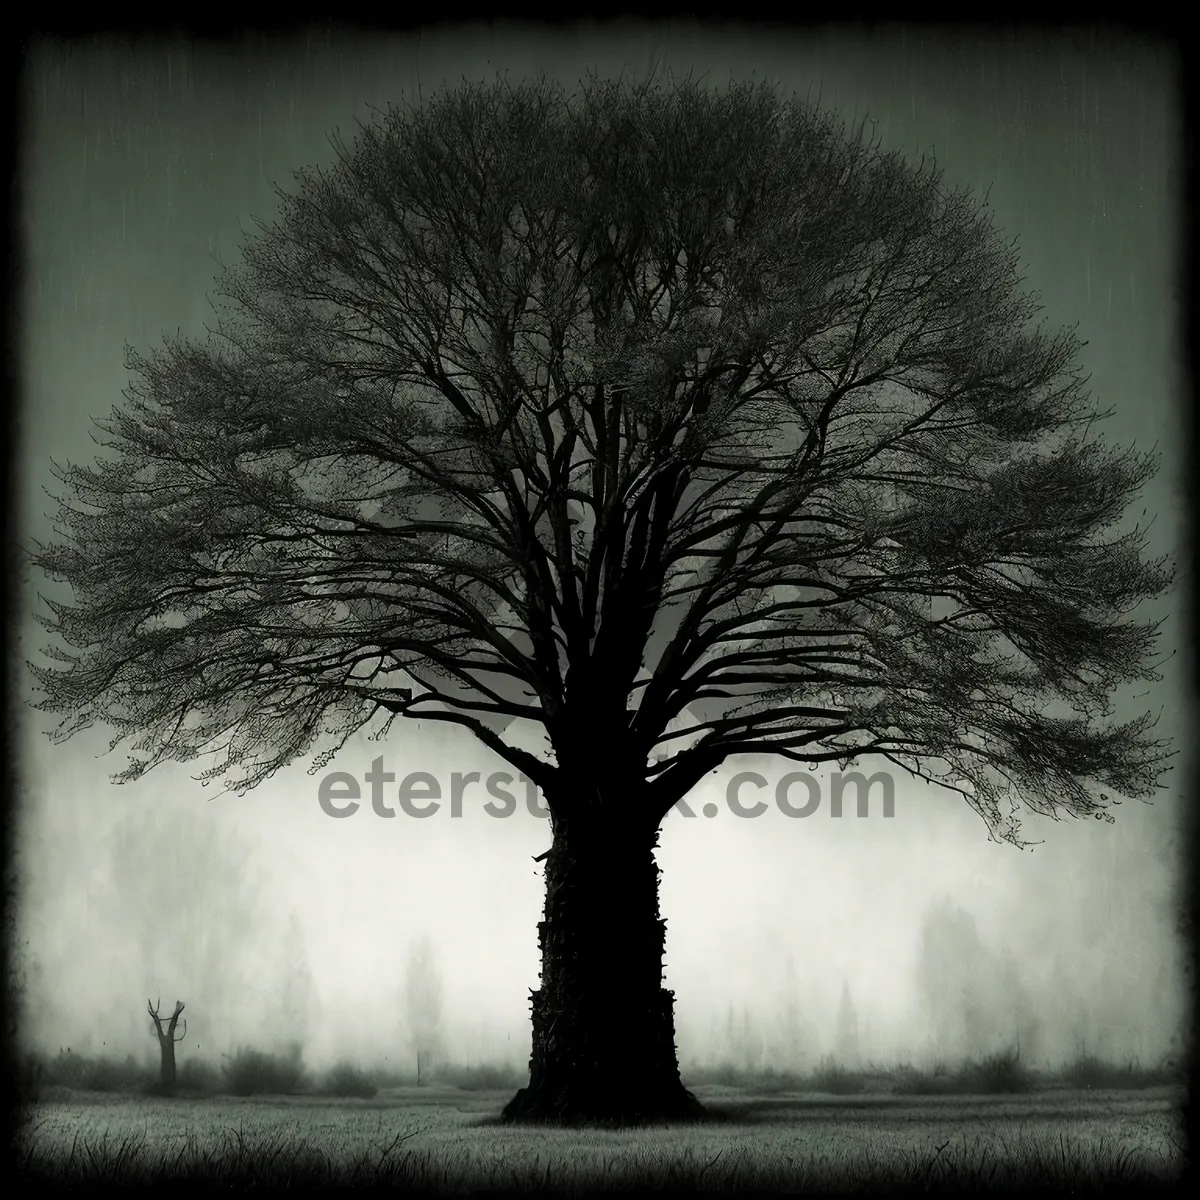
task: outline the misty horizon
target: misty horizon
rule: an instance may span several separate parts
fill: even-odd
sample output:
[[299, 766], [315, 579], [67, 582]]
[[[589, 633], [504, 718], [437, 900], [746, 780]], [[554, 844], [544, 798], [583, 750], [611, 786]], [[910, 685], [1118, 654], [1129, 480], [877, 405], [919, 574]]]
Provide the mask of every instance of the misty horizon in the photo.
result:
[[[792, 820], [773, 809], [757, 820], [688, 821], [674, 814], [664, 820], [659, 853], [668, 937], [665, 984], [677, 992], [680, 1065], [806, 1070], [836, 1052], [836, 1012], [844, 982], [854, 998], [863, 1064], [954, 1062], [1020, 1046], [1027, 1062], [1058, 1066], [1087, 1053], [1117, 1062], [1152, 1063], [1182, 1052], [1184, 961], [1160, 805], [1127, 804], [1118, 819], [1148, 839], [1164, 838], [1154, 861], [1161, 877], [1144, 878], [1133, 903], [1081, 897], [1078, 879], [1116, 881], [1135, 872], [1142, 849], [1117, 840], [1118, 823], [1027, 819], [1026, 833], [1046, 840], [1026, 851], [988, 841], [982, 822], [959, 799], [914, 781], [899, 785], [896, 817]], [[537, 977], [536, 921], [543, 901], [538, 855], [550, 844], [548, 823], [531, 818], [500, 822], [468, 807], [454, 821], [332, 821], [318, 809], [310, 776], [297, 766], [243, 798], [206, 799], [181, 766], [175, 788], [151, 776], [115, 791], [129, 800], [100, 809], [85, 797], [96, 784], [79, 768], [56, 771], [68, 799], [25, 828], [32, 893], [25, 902], [42, 916], [28, 927], [43, 986], [27, 1031], [37, 1050], [151, 1059], [156, 1052], [143, 1007], [146, 996], [187, 1002], [192, 1034], [179, 1051], [217, 1060], [242, 1045], [280, 1046], [296, 1035], [275, 1012], [288, 967], [277, 960], [280, 935], [293, 912], [303, 932], [315, 993], [304, 1042], [305, 1062], [317, 1070], [343, 1058], [402, 1067], [410, 1056], [402, 1000], [407, 942], [427, 933], [439, 953], [445, 990], [444, 1040], [450, 1061], [521, 1066], [529, 1053], [526, 990]], [[198, 839], [227, 861], [249, 854], [248, 898], [233, 897], [237, 969], [214, 988], [211, 959], [185, 939], [222, 899], [207, 893], [205, 879], [172, 874], [154, 891], [143, 873], [188, 853]], [[968, 1002], [948, 1025], [932, 1026], [919, 979], [921, 933], [931, 914], [948, 902], [974, 922], [982, 979], [958, 979], [954, 961], [942, 963], [947, 990], [966, 986]], [[500, 761], [451, 733], [455, 760], [484, 772]], [[122, 835], [135, 841], [136, 875], [114, 875], [112, 845]], [[797, 1004], [806, 1030], [796, 1054], [785, 1029], [788, 1004]], [[721, 779], [699, 785], [690, 798], [697, 808], [722, 787]], [[749, 1013], [752, 1034], [728, 1038], [731, 1008], [740, 1027]], [[93, 1003], [82, 1013], [71, 999], [85, 989]], [[792, 996], [786, 986], [789, 957], [797, 980]], [[996, 990], [1006, 961], [1012, 970], [1004, 991]], [[115, 910], [131, 925], [124, 935], [114, 925]], [[954, 844], [954, 861], [935, 851]], [[219, 922], [205, 936], [220, 942]]]

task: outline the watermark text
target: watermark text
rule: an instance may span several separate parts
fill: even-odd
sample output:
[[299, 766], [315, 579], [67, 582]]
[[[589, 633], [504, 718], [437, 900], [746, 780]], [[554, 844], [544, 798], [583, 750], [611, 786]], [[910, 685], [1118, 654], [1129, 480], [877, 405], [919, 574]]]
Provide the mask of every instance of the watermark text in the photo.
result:
[[[492, 818], [508, 818], [518, 810], [519, 801], [510, 789], [516, 784], [523, 785], [525, 811], [543, 820], [551, 816], [536, 785], [522, 773], [516, 777], [505, 771], [492, 773], [484, 781], [479, 771], [451, 773], [449, 797], [444, 796], [439, 779], [429, 772], [411, 772], [398, 780], [395, 772], [385, 770], [380, 756], [362, 778], [368, 787], [370, 808], [378, 818], [395, 818], [399, 811], [412, 818], [423, 819], [439, 814], [448, 800], [450, 818], [462, 818], [467, 789], [483, 785], [490, 798], [481, 807]], [[888, 772], [877, 772], [868, 778], [860, 772], [834, 772], [829, 777], [829, 813], [834, 819], [843, 817], [846, 787], [854, 787], [856, 817], [868, 817], [871, 788], [878, 784], [882, 793], [882, 816], [892, 819], [895, 810], [894, 781]], [[821, 807], [822, 783], [806, 772], [790, 772], [779, 778], [769, 796], [780, 813], [795, 820], [813, 816]], [[353, 816], [368, 801], [357, 778], [348, 772], [333, 772], [323, 777], [318, 788], [318, 802], [324, 814], [338, 819]], [[762, 793], [771, 786], [769, 779], [755, 772], [741, 772], [730, 778], [725, 791], [726, 808], [735, 816], [745, 819], [758, 818], [772, 807]], [[683, 798], [672, 809], [687, 819], [698, 815]], [[711, 800], [702, 806], [699, 813], [708, 819], [719, 815], [720, 807]], [[385, 785], [399, 785], [385, 793]]]

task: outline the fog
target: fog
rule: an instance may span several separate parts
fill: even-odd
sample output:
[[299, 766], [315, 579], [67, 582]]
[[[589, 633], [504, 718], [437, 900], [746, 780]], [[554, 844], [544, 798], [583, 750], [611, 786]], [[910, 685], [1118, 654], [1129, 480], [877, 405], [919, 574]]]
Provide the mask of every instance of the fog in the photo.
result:
[[[409, 944], [426, 935], [438, 954], [445, 1054], [461, 1063], [523, 1062], [528, 1053], [527, 991], [538, 979], [536, 929], [543, 897], [537, 855], [549, 846], [548, 822], [529, 813], [522, 786], [509, 787], [518, 803], [507, 819], [487, 815], [483, 788], [467, 789], [459, 819], [445, 805], [426, 819], [409, 817], [388, 797], [395, 818], [380, 818], [366, 804], [350, 817], [332, 819], [317, 804], [318, 780], [297, 768], [246, 797], [207, 798], [183, 767], [118, 789], [106, 785], [95, 760], [53, 761], [43, 748], [40, 771], [51, 783], [29, 808], [24, 841], [32, 994], [26, 1033], [40, 1049], [154, 1057], [145, 1000], [186, 1001], [189, 1034], [179, 1053], [225, 1054], [242, 1044], [280, 1048], [297, 1040], [314, 1068], [343, 1057], [411, 1066], [413, 1033], [404, 995]], [[1043, 843], [1025, 851], [988, 842], [983, 825], [956, 796], [898, 780], [893, 818], [885, 818], [876, 790], [865, 818], [849, 803], [840, 819], [830, 816], [827, 781], [818, 811], [801, 820], [771, 809], [754, 819], [738, 818], [725, 805], [726, 770], [695, 790], [692, 820], [674, 811], [664, 823], [659, 856], [668, 940], [666, 984], [677, 992], [679, 1054], [684, 1064], [806, 1068], [839, 1051], [838, 1016], [844, 988], [853, 1000], [858, 1055], [864, 1063], [964, 1058], [1019, 1043], [1026, 1060], [1059, 1064], [1086, 1052], [1148, 1064], [1181, 1047], [1183, 957], [1172, 919], [1179, 839], [1168, 803], [1126, 805], [1115, 825], [1091, 821], [1036, 822]], [[428, 769], [448, 795], [452, 772], [494, 774], [506, 766], [460, 737], [414, 731], [424, 746], [394, 746], [396, 768]], [[363, 776], [376, 754], [375, 746], [342, 754], [334, 765]], [[311, 977], [311, 994], [297, 1013], [295, 975]], [[698, 812], [710, 800], [721, 810], [709, 820]]]
[[[381, 104], [458, 77], [553, 71], [569, 82], [586, 70], [706, 69], [714, 83], [756, 70], [852, 116], [870, 111], [886, 144], [936, 152], [951, 178], [987, 190], [1001, 228], [1020, 235], [1029, 278], [1056, 323], [1080, 322], [1094, 392], [1116, 411], [1108, 435], [1164, 451], [1162, 472], [1147, 491], [1155, 553], [1175, 549], [1181, 533], [1173, 291], [1177, 212], [1171, 64], [1154, 48], [981, 43], [966, 50], [909, 35], [780, 46], [774, 35], [618, 25], [594, 36], [446, 30], [381, 46], [325, 39], [224, 49], [183, 45], [39, 47], [27, 66], [23, 228], [27, 247], [22, 522], [27, 537], [47, 537], [49, 460], [91, 457], [87, 419], [119, 403], [124, 340], [146, 350], [165, 329], [201, 333], [215, 261], [234, 257], [239, 222], [273, 213], [269, 183], [332, 157], [324, 134]], [[342, 1058], [412, 1067], [415, 1040], [405, 975], [413, 944], [428, 937], [441, 983], [441, 1053], [458, 1063], [525, 1063], [529, 1054], [528, 991], [537, 986], [542, 852], [549, 847], [549, 821], [531, 811], [524, 782], [511, 782], [512, 816], [489, 816], [482, 782], [467, 788], [460, 816], [451, 816], [452, 775], [510, 770], [462, 731], [397, 721], [384, 742], [356, 736], [327, 768], [363, 778], [376, 757], [398, 778], [425, 771], [438, 781], [443, 807], [424, 819], [405, 814], [387, 783], [388, 818], [373, 812], [367, 783], [353, 816], [329, 817], [302, 762], [240, 799], [194, 781], [203, 764], [175, 764], [123, 788], [107, 781], [125, 762], [100, 729], [54, 747], [45, 718], [26, 713], [18, 832], [23, 1039], [33, 1049], [156, 1059], [146, 1000], [187, 1004], [180, 1059], [298, 1043], [314, 1069]], [[873, 792], [868, 815], [831, 815], [828, 771], [813, 815], [789, 818], [772, 801], [783, 762], [739, 759], [709, 778], [664, 822], [659, 858], [668, 931], [666, 985], [674, 990], [683, 1070], [721, 1063], [803, 1069], [829, 1054], [883, 1063], [972, 1056], [1017, 1044], [1029, 1060], [1061, 1064], [1083, 1051], [1143, 1065], [1182, 1050], [1188, 962], [1178, 932], [1182, 764], [1153, 804], [1127, 800], [1109, 822], [1024, 818], [1029, 850], [995, 843], [960, 797], [897, 774], [891, 818]], [[1181, 733], [1189, 703], [1177, 654], [1150, 695], [1124, 701], [1162, 713], [1160, 732]], [[762, 816], [740, 819], [725, 803], [730, 778], [754, 770], [770, 781]], [[1165, 655], [1184, 644], [1179, 591], [1163, 603]], [[27, 619], [19, 648], [33, 658], [42, 634]], [[40, 578], [28, 583], [45, 595], [68, 598]]]

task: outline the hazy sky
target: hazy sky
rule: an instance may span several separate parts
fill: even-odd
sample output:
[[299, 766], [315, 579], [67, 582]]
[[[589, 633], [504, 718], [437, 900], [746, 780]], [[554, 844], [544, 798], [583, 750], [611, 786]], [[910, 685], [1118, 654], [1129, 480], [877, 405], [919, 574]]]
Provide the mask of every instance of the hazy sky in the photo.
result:
[[[1000, 228], [1019, 237], [1027, 280], [1055, 324], [1079, 323], [1094, 393], [1115, 411], [1106, 435], [1164, 452], [1162, 472], [1145, 495], [1156, 552], [1175, 550], [1181, 531], [1176, 274], [1178, 210], [1174, 62], [1163, 48], [1089, 40], [999, 39], [892, 31], [861, 39], [671, 24], [554, 31], [469, 27], [408, 37], [274, 39], [218, 46], [171, 42], [44, 44], [28, 58], [24, 168], [26, 400], [22, 411], [24, 528], [34, 539], [49, 535], [49, 460], [90, 459], [89, 421], [121, 401], [123, 343], [147, 349], [168, 332], [202, 333], [217, 262], [236, 259], [240, 227], [275, 213], [272, 184], [333, 157], [327, 133], [445, 81], [548, 73], [571, 85], [586, 72], [693, 71], [717, 85], [754, 74], [820, 99], [849, 119], [870, 114], [886, 146], [935, 155], [950, 181], [986, 190]], [[429, 932], [442, 955], [449, 1031], [465, 1053], [527, 1054], [527, 989], [536, 986], [542, 879], [533, 858], [549, 846], [548, 824], [519, 808], [508, 820], [482, 814], [483, 789], [468, 790], [462, 817], [379, 819], [367, 806], [339, 821], [320, 812], [316, 780], [300, 764], [244, 798], [213, 798], [183, 765], [119, 789], [106, 780], [121, 764], [102, 730], [54, 748], [31, 713], [24, 838], [29, 873], [27, 934], [39, 964], [39, 1038], [64, 1044], [153, 1048], [138, 1014], [148, 988], [188, 1002], [194, 1038], [214, 1048], [275, 1033], [282, 930], [290, 912], [300, 919], [320, 1007], [310, 1029], [312, 1058], [401, 1049], [401, 983], [408, 939]], [[944, 895], [971, 915], [988, 954], [1010, 960], [1039, 1018], [1042, 1051], [1060, 1057], [1084, 1042], [1145, 1060], [1164, 1050], [1179, 1026], [1178, 949], [1169, 936], [1170, 893], [1180, 853], [1175, 791], [1117, 808], [1117, 823], [1026, 821], [1035, 850], [996, 845], [960, 798], [898, 779], [895, 817], [831, 819], [826, 801], [812, 818], [699, 816], [737, 770], [756, 768], [775, 784], [784, 766], [735, 762], [693, 795], [694, 819], [667, 817], [661, 851], [669, 985], [675, 989], [684, 1057], [723, 1053], [713, 1032], [732, 1004], [772, 1026], [790, 953], [815, 1054], [831, 1046], [837, 1000], [848, 981], [870, 1054], [917, 1056], [930, 1037], [915, 972], [922, 917]], [[381, 744], [358, 739], [332, 765], [361, 777], [377, 754], [396, 775], [428, 770], [449, 794], [452, 773], [505, 769], [468, 737], [443, 728], [400, 729]], [[1183, 667], [1178, 653], [1142, 705], [1162, 712], [1160, 731], [1185, 729]], [[1162, 603], [1164, 654], [1183, 645], [1179, 591]], [[220, 845], [248, 852], [250, 865], [220, 873]], [[1008, 998], [994, 1000], [998, 1025], [1009, 1021]], [[91, 1011], [71, 1003], [81, 992], [95, 998]]]

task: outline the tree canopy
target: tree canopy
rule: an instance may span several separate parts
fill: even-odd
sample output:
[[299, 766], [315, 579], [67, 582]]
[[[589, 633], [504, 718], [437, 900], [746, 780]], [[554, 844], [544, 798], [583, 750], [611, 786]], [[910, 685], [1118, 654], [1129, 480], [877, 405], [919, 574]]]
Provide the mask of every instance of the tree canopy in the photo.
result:
[[[766, 752], [810, 763], [874, 754], [962, 793], [997, 834], [1015, 840], [1014, 801], [1040, 812], [1103, 813], [1105, 794], [1149, 795], [1166, 755], [1147, 715], [1115, 721], [1111, 695], [1121, 684], [1149, 678], [1157, 625], [1134, 610], [1170, 584], [1170, 564], [1145, 558], [1143, 531], [1117, 524], [1155, 462], [1100, 440], [1075, 333], [1041, 324], [1008, 244], [976, 197], [811, 106], [767, 86], [590, 82], [570, 93], [547, 81], [459, 86], [419, 106], [379, 113], [325, 169], [303, 171], [221, 282], [221, 320], [208, 337], [128, 354], [130, 389], [102, 428], [107, 460], [64, 467], [56, 544], [36, 547], [35, 562], [75, 591], [45, 615], [62, 668], [35, 668], [62, 737], [100, 720], [133, 750], [126, 781], [164, 760], [216, 755], [205, 775], [248, 789], [303, 754], [320, 771], [355, 729], [382, 715], [457, 722], [540, 786], [557, 816], [594, 807], [653, 823], [729, 755]], [[538, 754], [503, 734], [531, 722], [549, 744]], [[599, 753], [612, 786], [598, 799], [589, 783]]]

